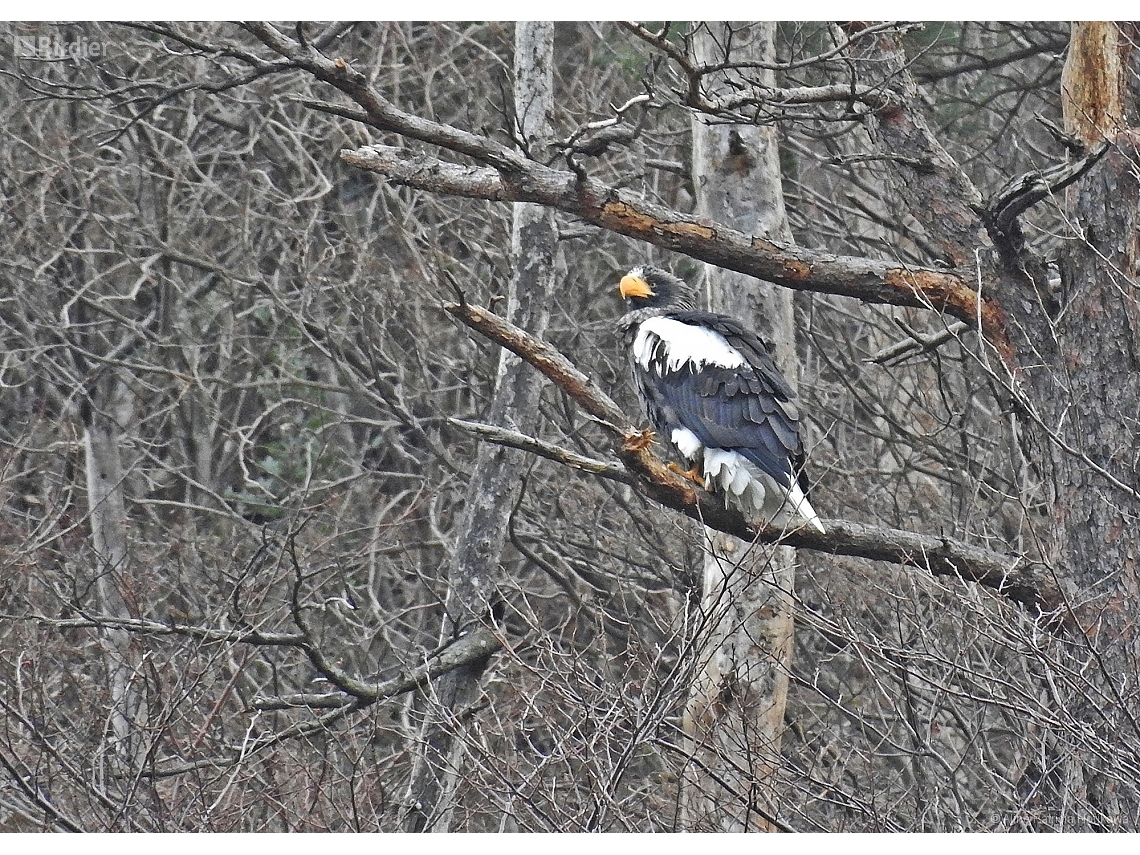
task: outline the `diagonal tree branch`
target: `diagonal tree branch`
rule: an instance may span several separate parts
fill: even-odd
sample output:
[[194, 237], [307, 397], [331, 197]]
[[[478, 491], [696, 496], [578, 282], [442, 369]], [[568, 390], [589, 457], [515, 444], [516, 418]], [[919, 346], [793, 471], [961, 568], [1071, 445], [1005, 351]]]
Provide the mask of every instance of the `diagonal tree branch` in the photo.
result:
[[[475, 626], [413, 668], [406, 669], [381, 681], [347, 676], [339, 669], [331, 668], [339, 691], [322, 695], [292, 696], [288, 698], [257, 698], [250, 706], [255, 709], [280, 709], [297, 707], [340, 708], [353, 703], [362, 708], [412, 690], [445, 673], [484, 660], [501, 648], [503, 642], [485, 626]], [[208, 643], [243, 644], [299, 648], [309, 654], [317, 647], [302, 633], [266, 632], [254, 629], [220, 629], [139, 619], [124, 619], [106, 615], [86, 615], [76, 618], [54, 618], [44, 615], [27, 616], [0, 614], [0, 619], [29, 622], [58, 629], [90, 628], [95, 629], [113, 628], [136, 634], [184, 636]]]
[[523, 358], [569, 395], [613, 436], [615, 452], [628, 471], [636, 476], [632, 485], [648, 498], [718, 530], [749, 541], [776, 543], [834, 554], [879, 560], [918, 568], [937, 576], [955, 576], [963, 580], [979, 583], [1032, 610], [1052, 611], [1060, 607], [1063, 600], [1046, 569], [1022, 556], [1000, 553], [954, 539], [840, 520], [824, 520], [826, 534], [805, 528], [792, 531], [760, 525], [745, 518], [739, 511], [724, 506], [719, 498], [674, 473], [649, 448], [648, 433], [637, 428], [614, 401], [556, 349], [481, 307], [465, 303], [446, 305], [445, 309], [464, 324]]
[[1030, 172], [1012, 179], [1005, 185], [986, 203], [986, 215], [996, 239], [1009, 239], [1018, 227], [1017, 218], [1029, 208], [1048, 197], [1057, 193], [1085, 175], [1109, 149], [1109, 142], [1104, 140], [1076, 159], [1055, 165], [1047, 169]]
[[534, 437], [493, 425], [454, 418], [448, 418], [449, 423], [459, 428], [496, 444], [520, 449], [573, 468], [623, 483], [632, 484], [636, 479], [625, 467], [619, 464], [590, 458]]
[[976, 325], [1010, 365], [1013, 355], [1000, 306], [979, 296], [968, 276], [949, 271], [906, 267], [860, 258], [844, 257], [782, 246], [639, 199], [634, 193], [610, 187], [581, 173], [552, 169], [488, 137], [404, 112], [371, 87], [367, 78], [342, 58], [328, 58], [310, 45], [293, 40], [268, 23], [248, 23], [243, 26], [271, 50], [347, 95], [357, 107], [307, 100], [301, 103], [475, 159], [482, 167], [471, 168], [428, 157], [410, 157], [402, 150], [378, 145], [340, 154], [347, 163], [382, 174], [394, 182], [429, 190], [491, 200], [531, 202], [570, 213], [604, 228], [786, 287], [852, 296], [868, 302], [936, 309]]
[[502, 647], [502, 641], [484, 626], [474, 626], [452, 643], [420, 665], [406, 669], [384, 680], [376, 682], [357, 678], [337, 680], [336, 686], [341, 691], [331, 693], [255, 698], [250, 705], [252, 709], [263, 710], [285, 709], [301, 707], [314, 708], [339, 708], [354, 704], [356, 708], [364, 708], [370, 705], [416, 689], [445, 674], [483, 662]]
[[496, 201], [527, 201], [571, 213], [595, 225], [789, 288], [854, 297], [866, 302], [933, 309], [944, 312], [976, 326], [1008, 361], [1012, 354], [1001, 309], [994, 302], [980, 298], [964, 276], [950, 271], [907, 267], [866, 258], [839, 256], [762, 239], [644, 200], [631, 192], [526, 160], [522, 169], [504, 170], [494, 167], [461, 165], [387, 146], [369, 146], [353, 151], [341, 151], [341, 158], [351, 165], [383, 175], [392, 182], [432, 192]]

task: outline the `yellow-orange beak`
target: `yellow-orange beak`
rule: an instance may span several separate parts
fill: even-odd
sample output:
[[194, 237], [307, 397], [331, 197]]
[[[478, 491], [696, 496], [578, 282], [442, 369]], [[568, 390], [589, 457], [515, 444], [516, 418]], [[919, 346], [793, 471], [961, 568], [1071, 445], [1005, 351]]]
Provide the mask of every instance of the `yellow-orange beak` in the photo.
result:
[[621, 279], [619, 289], [622, 297], [627, 299], [634, 298], [646, 298], [654, 296], [653, 290], [645, 280], [637, 276], [626, 275]]

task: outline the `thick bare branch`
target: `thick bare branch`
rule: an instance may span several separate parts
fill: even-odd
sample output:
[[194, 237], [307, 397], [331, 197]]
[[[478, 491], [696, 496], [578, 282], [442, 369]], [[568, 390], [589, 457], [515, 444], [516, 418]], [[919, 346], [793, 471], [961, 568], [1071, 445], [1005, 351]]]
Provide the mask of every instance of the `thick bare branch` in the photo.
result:
[[[569, 212], [602, 227], [667, 248], [713, 264], [793, 288], [851, 296], [869, 302], [937, 309], [981, 326], [981, 331], [1009, 364], [1013, 357], [1001, 309], [979, 296], [965, 277], [944, 271], [901, 267], [859, 258], [847, 258], [803, 250], [797, 251], [656, 205], [573, 172], [551, 169], [489, 138], [406, 113], [382, 97], [343, 58], [331, 59], [289, 38], [269, 24], [249, 24], [248, 29], [270, 48], [348, 95], [363, 111], [343, 114], [377, 128], [414, 138], [470, 157], [493, 169], [471, 171], [429, 158], [408, 158], [398, 149], [376, 145], [340, 154], [347, 163], [382, 174], [397, 183], [433, 191], [500, 201], [527, 201]], [[329, 110], [333, 105], [312, 103], [315, 108]]]
[[[251, 705], [257, 709], [277, 709], [300, 706], [319, 707], [341, 707], [354, 702], [362, 707], [414, 689], [442, 674], [487, 658], [501, 647], [501, 642], [486, 628], [477, 626], [418, 666], [379, 682], [342, 677], [344, 693], [303, 697], [311, 699], [318, 697], [322, 699], [308, 703], [294, 699], [270, 698], [257, 700]], [[132, 633], [165, 636], [183, 636], [207, 643], [248, 644], [259, 646], [279, 646], [309, 649], [310, 645], [303, 634], [267, 632], [256, 630], [228, 630], [139, 619], [124, 619], [108, 616], [94, 615], [77, 618], [53, 618], [43, 615], [25, 617], [14, 615], [0, 615], [3, 620], [25, 620], [59, 629], [101, 629], [112, 628]], [[329, 701], [330, 697], [339, 699], [336, 703]]]
[[449, 422], [459, 428], [493, 443], [526, 451], [576, 469], [624, 483], [632, 483], [634, 479], [624, 467], [618, 464], [591, 458], [524, 434], [492, 425], [451, 418]]
[[270, 48], [321, 80], [344, 92], [363, 109], [365, 114], [358, 119], [378, 128], [442, 146], [452, 151], [469, 156], [502, 169], [513, 170], [525, 168], [527, 160], [521, 152], [502, 145], [489, 138], [404, 112], [385, 99], [369, 86], [365, 75], [355, 70], [342, 58], [330, 59], [309, 45], [303, 45], [289, 38], [270, 24], [252, 22], [245, 25], [248, 30]]
[[980, 322], [983, 335], [1005, 356], [1010, 353], [1003, 314], [997, 304], [979, 297], [962, 274], [926, 268], [908, 268], [866, 258], [839, 256], [798, 247], [785, 246], [643, 200], [626, 190], [613, 188], [592, 179], [581, 180], [571, 172], [554, 170], [528, 160], [524, 167], [510, 172], [488, 167], [464, 166], [386, 146], [371, 146], [340, 152], [344, 162], [382, 175], [393, 182], [428, 191], [496, 201], [525, 201], [544, 205], [576, 215], [595, 225], [789, 288], [849, 296], [868, 302], [940, 310], [974, 325]]
[[916, 351], [927, 352], [937, 349], [940, 345], [960, 335], [968, 329], [967, 325], [962, 322], [954, 322], [941, 331], [929, 336], [920, 336], [907, 329], [909, 337], [892, 345], [881, 349], [865, 361], [870, 363], [886, 364], [904, 356], [908, 356]]
[[1109, 141], [1101, 141], [1082, 156], [1070, 162], [1061, 163], [1044, 170], [1036, 170], [1014, 178], [999, 190], [987, 203], [987, 213], [993, 232], [999, 237], [1007, 239], [1018, 227], [1017, 218], [1035, 204], [1059, 192], [1086, 174], [1109, 149]]
[[792, 531], [759, 525], [746, 519], [739, 511], [724, 506], [718, 498], [671, 471], [649, 448], [646, 432], [635, 429], [619, 407], [568, 359], [550, 345], [531, 336], [488, 310], [471, 304], [450, 304], [444, 308], [460, 321], [528, 361], [602, 423], [615, 439], [615, 452], [626, 468], [637, 476], [634, 486], [646, 497], [723, 532], [748, 541], [777, 543], [834, 554], [884, 561], [919, 568], [937, 576], [954, 576], [989, 587], [1006, 597], [1029, 608], [1050, 611], [1060, 606], [1061, 596], [1043, 569], [1024, 557], [997, 552], [952, 539], [839, 520], [825, 520], [826, 535], [805, 528]]
[[475, 626], [453, 643], [417, 667], [405, 670], [383, 681], [373, 682], [357, 679], [342, 687], [344, 692], [276, 697], [256, 698], [251, 705], [252, 709], [271, 710], [303, 707], [310, 708], [339, 708], [354, 704], [359, 708], [411, 691], [444, 674], [484, 661], [502, 647], [502, 643], [491, 631], [482, 626]]

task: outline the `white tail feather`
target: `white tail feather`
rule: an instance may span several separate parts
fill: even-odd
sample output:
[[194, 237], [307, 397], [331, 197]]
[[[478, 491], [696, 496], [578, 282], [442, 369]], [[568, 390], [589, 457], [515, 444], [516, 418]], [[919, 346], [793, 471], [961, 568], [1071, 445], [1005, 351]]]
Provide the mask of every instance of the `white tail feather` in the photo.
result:
[[786, 518], [792, 514], [821, 533], [826, 533], [821, 520], [799, 485], [795, 482], [786, 490], [771, 477], [761, 472], [745, 458], [735, 451], [705, 448], [704, 453], [704, 474], [706, 482], [713, 489], [721, 492], [744, 511], [759, 514], [776, 525], [793, 523]]
[[794, 482], [788, 492], [787, 501], [794, 509], [799, 516], [821, 533], [826, 533], [821, 521], [818, 515], [803, 492], [798, 483]]

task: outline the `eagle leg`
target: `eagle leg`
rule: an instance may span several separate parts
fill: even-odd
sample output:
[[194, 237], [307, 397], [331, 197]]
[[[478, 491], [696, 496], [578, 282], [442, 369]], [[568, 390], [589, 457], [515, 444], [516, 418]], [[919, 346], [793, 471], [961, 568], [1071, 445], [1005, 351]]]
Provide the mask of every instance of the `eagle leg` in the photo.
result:
[[682, 469], [678, 464], [671, 462], [667, 465], [669, 469], [704, 489], [709, 489], [701, 475], [697, 466], [687, 470]]
[[633, 431], [628, 432], [623, 436], [622, 443], [624, 450], [632, 452], [638, 452], [643, 451], [649, 447], [656, 439], [656, 435], [652, 429], [643, 429], [645, 430]]

